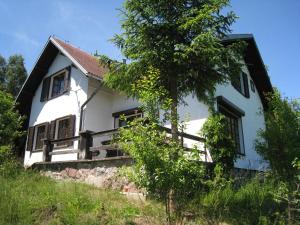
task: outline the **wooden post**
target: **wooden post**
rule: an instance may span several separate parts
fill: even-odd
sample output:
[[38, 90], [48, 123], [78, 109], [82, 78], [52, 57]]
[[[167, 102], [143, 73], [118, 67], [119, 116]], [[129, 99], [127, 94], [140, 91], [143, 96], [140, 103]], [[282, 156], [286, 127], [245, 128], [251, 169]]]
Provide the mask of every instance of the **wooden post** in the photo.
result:
[[80, 135], [79, 144], [79, 151], [80, 149], [79, 155], [79, 159], [92, 159], [92, 152], [90, 150], [91, 145], [92, 147], [92, 142], [93, 140], [91, 134], [92, 132], [88, 130], [84, 131], [82, 131], [78, 134]]
[[52, 152], [53, 148], [53, 145], [49, 139], [43, 139], [43, 162], [49, 162], [51, 161], [51, 157], [49, 153]]

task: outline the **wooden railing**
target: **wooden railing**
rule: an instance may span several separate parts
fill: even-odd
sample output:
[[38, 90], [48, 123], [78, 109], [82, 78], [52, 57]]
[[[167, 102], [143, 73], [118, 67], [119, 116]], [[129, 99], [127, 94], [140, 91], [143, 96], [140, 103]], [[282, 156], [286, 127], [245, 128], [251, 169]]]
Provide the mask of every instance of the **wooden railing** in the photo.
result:
[[[57, 155], [74, 153], [78, 153], [78, 159], [92, 159], [110, 157], [120, 156], [124, 156], [124, 154], [117, 145], [111, 142], [113, 136], [119, 132], [118, 129], [111, 129], [97, 132], [87, 131], [89, 130], [80, 132], [78, 136], [71, 137], [60, 139], [51, 140], [47, 139], [44, 139], [43, 156], [43, 162], [50, 162], [53, 155]], [[180, 132], [179, 135], [182, 144], [184, 147], [184, 140], [188, 140], [197, 143], [203, 143], [203, 150], [199, 150], [199, 153], [205, 155], [205, 161], [207, 161], [207, 153], [205, 145], [205, 139], [200, 137], [182, 132]], [[73, 143], [72, 147], [69, 150], [68, 147], [56, 146], [60, 142], [72, 141]], [[161, 127], [161, 130], [167, 132], [165, 133], [171, 134], [171, 128]], [[188, 147], [184, 148], [188, 151], [192, 148]], [[74, 148], [75, 144], [77, 144], [78, 148]], [[78, 143], [73, 142], [78, 141]]]

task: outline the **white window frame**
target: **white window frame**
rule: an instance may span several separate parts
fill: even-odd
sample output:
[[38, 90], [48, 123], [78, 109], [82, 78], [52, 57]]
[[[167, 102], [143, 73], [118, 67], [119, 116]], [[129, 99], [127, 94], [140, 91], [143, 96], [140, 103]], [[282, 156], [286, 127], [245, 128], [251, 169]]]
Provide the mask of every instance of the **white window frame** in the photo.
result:
[[[38, 128], [42, 126], [45, 126], [45, 129], [47, 128], [46, 125], [46, 123], [41, 123], [43, 124], [36, 125], [34, 128], [34, 138], [33, 142], [34, 146], [33, 144], [33, 149], [34, 151], [38, 151], [43, 150], [43, 147], [38, 149], [36, 148], [37, 140], [37, 136]], [[45, 130], [46, 134], [48, 132]]]
[[[65, 120], [69, 120], [70, 118], [71, 117], [68, 116], [60, 118], [55, 121], [55, 136], [54, 134], [55, 139], [58, 139], [58, 132], [59, 126], [59, 122]], [[57, 142], [55, 145], [55, 148], [64, 148], [68, 147], [69, 148], [73, 148], [74, 146], [74, 142], [72, 146], [68, 146], [67, 144], [61, 145], [57, 145]], [[70, 123], [69, 125], [71, 125]]]
[[[63, 74], [64, 74], [64, 82], [68, 81], [67, 80], [68, 73], [67, 69], [63, 69], [63, 70], [58, 72], [51, 76], [50, 84], [49, 93], [49, 99], [51, 99], [59, 96], [63, 94], [64, 92], [58, 94], [54, 96], [52, 96], [53, 85], [54, 79], [54, 78]], [[66, 85], [65, 82], [64, 85]]]

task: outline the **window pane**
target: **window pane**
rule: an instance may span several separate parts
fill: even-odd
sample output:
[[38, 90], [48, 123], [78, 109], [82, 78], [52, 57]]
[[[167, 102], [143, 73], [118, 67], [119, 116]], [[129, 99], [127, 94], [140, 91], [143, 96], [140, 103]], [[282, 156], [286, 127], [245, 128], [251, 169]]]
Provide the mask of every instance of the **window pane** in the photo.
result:
[[225, 108], [224, 107], [220, 105], [219, 107], [220, 111], [225, 117], [226, 118], [229, 131], [229, 135], [232, 139], [233, 140], [235, 145], [235, 149], [237, 153], [241, 153], [241, 149], [239, 125], [239, 118], [236, 116], [235, 116]]
[[[69, 137], [70, 121], [69, 119], [63, 119], [58, 122], [58, 129], [57, 138], [60, 139], [66, 138]], [[65, 142], [61, 142], [56, 145], [65, 145]]]
[[64, 83], [65, 75], [63, 72], [63, 74], [56, 76], [53, 78], [52, 89], [52, 95], [50, 96], [54, 97], [62, 93], [63, 93], [64, 89]]
[[44, 126], [40, 126], [37, 128], [36, 141], [35, 149], [42, 149], [43, 147], [43, 143], [42, 138], [43, 140], [46, 136], [45, 137], [46, 133], [46, 126], [42, 125]]

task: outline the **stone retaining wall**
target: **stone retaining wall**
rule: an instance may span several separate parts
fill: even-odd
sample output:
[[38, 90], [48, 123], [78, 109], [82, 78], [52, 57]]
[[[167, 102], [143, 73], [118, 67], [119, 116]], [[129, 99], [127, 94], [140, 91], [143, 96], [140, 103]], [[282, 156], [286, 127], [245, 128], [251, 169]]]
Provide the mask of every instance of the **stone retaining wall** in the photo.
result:
[[132, 182], [129, 182], [127, 178], [119, 174], [119, 169], [123, 166], [128, 166], [132, 165], [133, 161], [130, 157], [117, 157], [109, 159], [110, 158], [95, 160], [84, 160], [53, 162], [42, 162], [33, 164], [32, 168], [40, 171], [44, 175], [52, 178], [58, 180], [68, 180], [90, 184], [102, 188], [108, 188], [124, 192], [141, 193]]

